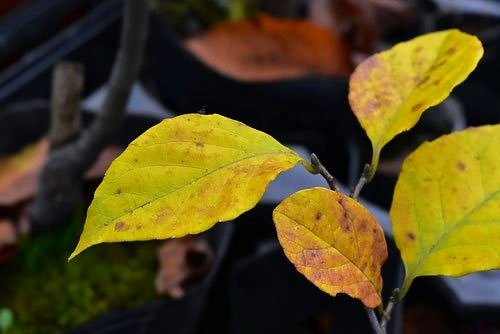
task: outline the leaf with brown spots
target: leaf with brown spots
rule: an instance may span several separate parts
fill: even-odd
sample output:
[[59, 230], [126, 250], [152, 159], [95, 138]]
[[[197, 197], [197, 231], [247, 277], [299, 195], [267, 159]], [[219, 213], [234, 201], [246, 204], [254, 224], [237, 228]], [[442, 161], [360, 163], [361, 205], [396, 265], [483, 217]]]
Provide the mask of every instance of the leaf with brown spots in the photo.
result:
[[500, 144], [500, 125], [468, 128], [464, 131], [441, 137], [432, 142], [423, 144], [405, 160], [395, 190], [393, 202], [390, 212], [396, 244], [400, 250], [406, 270], [406, 277], [402, 293], [406, 292], [415, 277], [430, 275], [440, 275], [459, 276], [481, 270], [500, 269], [500, 172], [498, 155]]
[[217, 223], [231, 220], [254, 207], [262, 196], [268, 184], [280, 173], [291, 168], [300, 161], [308, 168], [312, 168], [296, 153], [266, 134], [241, 123], [219, 115], [186, 114], [164, 121], [148, 130], [132, 142], [128, 147], [111, 165], [96, 192], [88, 211], [84, 229], [72, 258], [87, 248], [97, 243], [136, 240], [165, 239], [203, 232]]
[[350, 79], [349, 101], [352, 109], [371, 141], [373, 153], [370, 172], [372, 177], [377, 167], [380, 153], [383, 147], [397, 135], [412, 128], [417, 122], [425, 110], [443, 101], [455, 86], [462, 82], [476, 66], [483, 53], [481, 42], [474, 36], [452, 29], [423, 35], [412, 40], [398, 44], [389, 50], [373, 55], [367, 59], [356, 68]]
[[322, 290], [333, 296], [339, 293], [345, 293], [354, 298], [360, 299], [367, 307], [374, 308], [381, 303], [382, 278], [380, 270], [387, 257], [387, 248], [383, 230], [369, 211], [355, 200], [343, 194], [324, 188], [312, 188], [297, 192], [286, 199], [274, 210], [273, 216], [279, 240], [287, 257], [304, 276]]

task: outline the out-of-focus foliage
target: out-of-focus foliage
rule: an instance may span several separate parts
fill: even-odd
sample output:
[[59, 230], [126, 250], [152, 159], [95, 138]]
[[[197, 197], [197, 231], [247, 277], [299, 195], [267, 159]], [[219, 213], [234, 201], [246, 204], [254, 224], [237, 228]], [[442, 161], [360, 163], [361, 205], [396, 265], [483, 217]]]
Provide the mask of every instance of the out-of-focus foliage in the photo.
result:
[[154, 0], [154, 6], [158, 11], [167, 21], [173, 27], [182, 34], [192, 34], [210, 26], [218, 22], [226, 20], [239, 19], [246, 17], [256, 12], [259, 7], [257, 0], [176, 0]]
[[29, 237], [21, 243], [15, 257], [8, 263], [0, 266], [0, 307], [7, 307], [13, 312], [14, 322], [7, 334], [46, 333], [59, 333], [63, 330], [82, 324], [91, 319], [117, 308], [121, 309], [140, 305], [155, 299], [154, 281], [157, 262], [156, 252], [158, 243], [154, 242], [135, 244], [117, 244], [94, 248], [68, 265], [67, 258], [78, 239], [83, 219], [83, 211], [71, 223], [49, 234]]

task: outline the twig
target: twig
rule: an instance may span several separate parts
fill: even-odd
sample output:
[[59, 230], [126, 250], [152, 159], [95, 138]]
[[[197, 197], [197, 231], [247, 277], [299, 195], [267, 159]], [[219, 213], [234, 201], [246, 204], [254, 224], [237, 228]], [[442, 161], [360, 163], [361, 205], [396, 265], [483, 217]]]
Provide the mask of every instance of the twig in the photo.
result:
[[376, 334], [386, 334], [385, 330], [382, 328], [374, 311], [374, 310], [365, 306], [365, 309], [373, 329], [374, 330]]
[[88, 157], [89, 165], [93, 162], [102, 148], [108, 141], [112, 134], [118, 129], [126, 107], [132, 87], [138, 75], [142, 62], [144, 46], [147, 35], [148, 21], [148, 5], [149, 1], [141, 0], [125, 0], [124, 19], [122, 29], [120, 45], [107, 86], [108, 91], [98, 116], [89, 129], [84, 134], [79, 142], [82, 153], [86, 153]]
[[361, 176], [358, 182], [354, 188], [352, 192], [351, 197], [357, 200], [359, 196], [361, 191], [366, 184], [367, 184], [369, 180], [370, 166], [369, 164], [365, 164], [362, 175]]
[[389, 299], [387, 306], [382, 315], [380, 323], [381, 328], [385, 331], [389, 321], [390, 321], [392, 312], [394, 308], [398, 301], [399, 295], [400, 290], [397, 288], [395, 288], [392, 293]]
[[78, 140], [63, 146], [50, 153], [48, 160], [42, 171], [37, 195], [30, 209], [30, 219], [35, 230], [44, 230], [56, 223], [64, 222], [73, 213], [81, 198], [81, 186], [83, 174], [95, 160], [112, 135], [119, 127], [133, 84], [137, 77], [141, 64], [147, 34], [148, 20], [148, 1], [142, 0], [126, 0], [124, 11], [120, 45], [108, 84], [108, 91], [99, 115], [87, 130], [82, 133]]
[[339, 192], [340, 190], [337, 185], [335, 179], [322, 164], [316, 154], [312, 153], [311, 156], [311, 164], [320, 175], [322, 175], [327, 182], [330, 188], [331, 189], [335, 191]]
[[[327, 182], [330, 188], [335, 191], [339, 192], [340, 190], [337, 185], [335, 179], [324, 166], [320, 161], [316, 154], [312, 153], [311, 156], [311, 166], [315, 169], [317, 173], [321, 174]], [[365, 306], [365, 309], [371, 324], [376, 334], [386, 334], [385, 328], [382, 328], [374, 311], [374, 310]], [[351, 196], [356, 200], [362, 188], [366, 183], [368, 179], [369, 167], [371, 167], [367, 164], [364, 169], [363, 173]]]
[[57, 64], [53, 72], [52, 90], [51, 99], [51, 121], [49, 137], [51, 151], [70, 141], [76, 137], [80, 129], [80, 100], [84, 82], [83, 73], [83, 67], [80, 63], [66, 62], [63, 61]]

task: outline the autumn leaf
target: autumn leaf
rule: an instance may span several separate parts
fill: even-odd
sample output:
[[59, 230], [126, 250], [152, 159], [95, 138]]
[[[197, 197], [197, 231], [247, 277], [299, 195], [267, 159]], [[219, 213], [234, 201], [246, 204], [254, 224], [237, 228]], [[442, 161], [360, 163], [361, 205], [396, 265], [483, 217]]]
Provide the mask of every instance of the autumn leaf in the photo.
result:
[[379, 28], [382, 22], [377, 22], [375, 13], [375, 9], [373, 5], [367, 1], [347, 0], [322, 0], [320, 1], [311, 1], [307, 2], [309, 6], [309, 20], [326, 27], [337, 35], [342, 37], [346, 44], [348, 44], [351, 50], [372, 53], [379, 38]]
[[[33, 197], [38, 187], [38, 180], [42, 169], [46, 161], [49, 150], [49, 142], [47, 138], [43, 138], [38, 141], [27, 146], [18, 152], [8, 155], [0, 157], [0, 206], [10, 206], [20, 202], [25, 201]], [[110, 145], [101, 152], [98, 158], [91, 167], [85, 174], [85, 180], [101, 178], [113, 159], [117, 157], [122, 150], [120, 147]]]
[[158, 251], [158, 255], [159, 269], [156, 276], [155, 283], [156, 293], [163, 294], [175, 299], [182, 298], [185, 294], [186, 288], [193, 285], [199, 281], [209, 270], [213, 260], [213, 252], [206, 240], [202, 238], [194, 236], [186, 236], [186, 237], [164, 241]]
[[441, 137], [434, 141], [422, 145], [406, 159], [395, 189], [394, 198], [390, 212], [396, 244], [400, 250], [406, 270], [406, 277], [402, 292], [404, 296], [415, 276], [438, 275], [459, 276], [481, 270], [500, 269], [500, 172], [498, 156], [498, 147], [500, 147], [500, 125], [468, 128], [464, 131]]
[[413, 127], [426, 109], [439, 103], [446, 98], [454, 87], [463, 81], [476, 66], [483, 53], [481, 42], [474, 36], [453, 29], [423, 35], [412, 40], [398, 44], [389, 50], [373, 55], [367, 59], [356, 68], [350, 79], [349, 101], [352, 109], [371, 141], [373, 152], [370, 179], [377, 168], [380, 153], [383, 147], [398, 134]]
[[250, 19], [236, 22], [225, 22], [200, 35], [188, 39], [185, 43], [186, 48], [208, 65], [221, 73], [240, 80], [259, 81], [293, 78], [310, 75], [337, 75], [348, 76], [352, 70], [348, 53], [341, 40], [327, 30], [304, 20], [275, 18], [264, 14], [260, 14]]
[[0, 157], [0, 205], [7, 206], [15, 204], [32, 196], [36, 190], [39, 175], [41, 169], [44, 165], [49, 148], [48, 140], [44, 139], [27, 146], [18, 152], [7, 156]]
[[369, 211], [355, 200], [343, 194], [324, 188], [319, 187], [299, 191], [293, 194], [282, 202], [273, 212], [273, 216], [279, 240], [287, 257], [304, 276], [323, 291], [333, 296], [339, 293], [345, 293], [354, 298], [360, 299], [367, 307], [374, 308], [381, 303], [382, 278], [380, 273], [381, 267], [387, 257], [387, 248], [383, 230]]
[[187, 114], [166, 120], [148, 130], [131, 143], [128, 147], [111, 165], [97, 190], [88, 211], [84, 229], [77, 247], [70, 259], [87, 248], [97, 243], [133, 240], [164, 239], [199, 233], [211, 228], [215, 223], [232, 220], [256, 205], [269, 183], [281, 172], [291, 168], [299, 161], [311, 169], [295, 152], [282, 145], [270, 136], [231, 119], [218, 115]]

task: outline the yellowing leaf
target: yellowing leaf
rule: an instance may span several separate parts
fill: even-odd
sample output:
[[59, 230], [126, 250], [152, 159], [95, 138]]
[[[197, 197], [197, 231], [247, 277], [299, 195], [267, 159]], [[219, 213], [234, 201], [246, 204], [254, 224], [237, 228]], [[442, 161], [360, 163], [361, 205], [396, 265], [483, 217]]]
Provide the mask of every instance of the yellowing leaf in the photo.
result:
[[500, 170], [499, 165], [500, 125], [469, 128], [464, 131], [441, 137], [432, 142], [423, 144], [405, 160], [402, 172], [398, 180], [390, 212], [396, 244], [400, 250], [406, 270], [406, 278], [402, 293], [404, 294], [415, 277], [426, 275], [442, 275], [459, 276], [481, 270], [500, 269]]
[[188, 114], [165, 120], [142, 134], [113, 162], [95, 193], [94, 199], [89, 208], [83, 232], [78, 245], [71, 258], [96, 243], [135, 240], [162, 239], [203, 232], [218, 222], [231, 220], [256, 205], [268, 185], [279, 173], [292, 167], [299, 161], [305, 162], [293, 151], [282, 145], [270, 136], [238, 122], [219, 115]]
[[481, 42], [474, 36], [452, 29], [423, 35], [412, 40], [398, 44], [389, 50], [373, 55], [358, 66], [352, 75], [350, 81], [349, 101], [352, 109], [371, 141], [373, 152], [370, 179], [376, 170], [381, 149], [398, 134], [413, 127], [426, 109], [439, 103], [446, 98], [454, 87], [463, 81], [476, 66], [483, 53]]
[[369, 211], [355, 200], [343, 194], [324, 188], [312, 188], [297, 192], [286, 199], [273, 211], [273, 219], [276, 226], [278, 237], [287, 257], [304, 276], [323, 291], [333, 296], [339, 293], [345, 293], [354, 298], [358, 298], [367, 306], [373, 308], [381, 303], [382, 278], [380, 272], [381, 267], [387, 257], [387, 248], [383, 230]]

